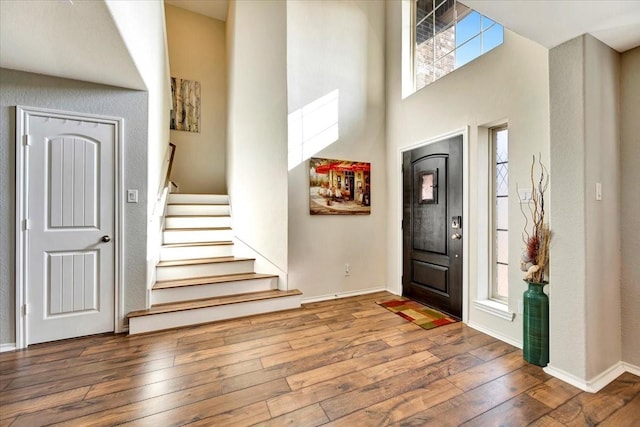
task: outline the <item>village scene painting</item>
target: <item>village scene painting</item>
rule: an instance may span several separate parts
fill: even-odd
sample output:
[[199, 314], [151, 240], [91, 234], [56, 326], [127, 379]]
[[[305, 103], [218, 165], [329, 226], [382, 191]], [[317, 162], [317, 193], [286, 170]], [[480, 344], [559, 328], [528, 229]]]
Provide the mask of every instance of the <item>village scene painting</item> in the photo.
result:
[[368, 215], [371, 211], [371, 190], [370, 183], [371, 167], [370, 163], [318, 158], [311, 158], [309, 162], [310, 178], [310, 215]]

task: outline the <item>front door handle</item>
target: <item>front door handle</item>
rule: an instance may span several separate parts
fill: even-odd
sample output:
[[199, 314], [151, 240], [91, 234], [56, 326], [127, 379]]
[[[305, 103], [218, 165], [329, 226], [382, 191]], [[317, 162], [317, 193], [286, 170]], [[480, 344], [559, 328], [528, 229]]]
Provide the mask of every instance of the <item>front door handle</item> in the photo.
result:
[[109, 242], [111, 241], [111, 237], [107, 235], [103, 235], [105, 236], [102, 236], [101, 241], [107, 243], [105, 242]]
[[459, 240], [463, 237], [462, 236], [460, 233], [456, 233], [452, 235], [452, 239], [455, 240]]

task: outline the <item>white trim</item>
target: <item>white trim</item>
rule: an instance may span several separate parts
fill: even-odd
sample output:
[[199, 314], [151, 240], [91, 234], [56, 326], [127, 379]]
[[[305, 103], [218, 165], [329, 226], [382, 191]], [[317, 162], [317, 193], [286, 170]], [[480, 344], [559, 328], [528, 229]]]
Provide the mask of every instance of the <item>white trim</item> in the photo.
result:
[[563, 370], [554, 367], [550, 365], [544, 368], [543, 368], [546, 373], [589, 393], [596, 393], [614, 380], [619, 376], [626, 371], [626, 365], [622, 362], [618, 362], [613, 365], [591, 380], [587, 381]]
[[4, 344], [0, 344], [0, 353], [5, 352], [13, 351], [17, 350], [16, 344], [14, 343], [8, 343]]
[[467, 325], [472, 328], [481, 332], [485, 334], [493, 337], [499, 340], [507, 343], [517, 348], [522, 349], [523, 343], [515, 340], [510, 337], [496, 331], [488, 328], [475, 322], [469, 322]]
[[318, 302], [337, 299], [342, 298], [358, 296], [373, 293], [387, 291], [395, 294], [394, 292], [390, 291], [384, 287], [377, 287], [375, 288], [371, 288], [354, 291], [334, 293], [335, 294], [327, 294], [319, 296], [306, 298], [301, 298], [301, 304]]
[[453, 137], [461, 135], [463, 140], [462, 158], [463, 176], [463, 232], [465, 237], [463, 240], [462, 293], [462, 322], [467, 324], [469, 317], [469, 275], [470, 271], [469, 264], [469, 242], [473, 225], [470, 215], [469, 202], [469, 186], [470, 182], [469, 157], [469, 126], [436, 136], [430, 139], [421, 141], [411, 145], [399, 148], [397, 152], [397, 169], [398, 171], [396, 187], [398, 190], [396, 204], [398, 222], [397, 229], [401, 231], [397, 234], [396, 244], [397, 250], [397, 257], [396, 261], [399, 268], [398, 286], [400, 294], [402, 292], [403, 256], [403, 234], [402, 230], [403, 208], [403, 175], [402, 171], [403, 153]]
[[640, 366], [638, 366], [625, 362], [621, 362], [626, 372], [628, 372], [637, 376], [640, 376]]
[[27, 195], [28, 187], [28, 150], [24, 148], [23, 139], [28, 127], [28, 118], [32, 115], [42, 115], [65, 119], [95, 121], [113, 125], [115, 129], [114, 166], [115, 187], [114, 200], [114, 221], [116, 241], [114, 255], [114, 332], [118, 333], [123, 331], [123, 305], [123, 263], [124, 217], [122, 209], [124, 198], [123, 185], [124, 179], [123, 160], [123, 139], [124, 119], [115, 117], [24, 106], [16, 106], [16, 132], [15, 136], [16, 148], [16, 175], [15, 192], [16, 196], [15, 239], [16, 274], [15, 291], [15, 333], [16, 339], [15, 348], [19, 349], [27, 347], [28, 341], [28, 321], [23, 309], [27, 293], [28, 273], [26, 264], [28, 247], [28, 230], [24, 230], [23, 224], [28, 214]]
[[507, 304], [492, 300], [474, 300], [473, 304], [476, 309], [490, 314], [505, 320], [512, 322], [515, 317], [515, 313], [509, 312]]

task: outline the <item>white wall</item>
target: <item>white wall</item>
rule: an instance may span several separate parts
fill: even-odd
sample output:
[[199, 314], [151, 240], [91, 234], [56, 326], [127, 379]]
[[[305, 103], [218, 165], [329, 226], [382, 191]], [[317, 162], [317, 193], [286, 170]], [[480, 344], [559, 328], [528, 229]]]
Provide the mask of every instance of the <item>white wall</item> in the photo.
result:
[[[621, 361], [620, 222], [620, 135], [619, 108], [620, 98], [619, 83], [620, 77], [619, 54], [589, 35], [584, 35], [550, 50], [551, 120], [552, 187], [554, 196], [551, 207], [555, 235], [550, 254], [553, 264], [551, 283], [559, 283], [558, 287], [552, 287], [551, 300], [550, 367], [552, 371], [572, 377], [586, 385]], [[602, 201], [597, 201], [595, 195], [596, 183], [602, 183]]]
[[172, 181], [178, 184], [180, 193], [209, 193], [226, 194], [226, 175], [225, 171], [226, 147], [226, 97], [227, 93], [225, 43], [225, 22], [176, 7], [165, 5], [170, 66], [172, 77], [198, 81], [201, 86], [201, 124], [199, 133], [173, 130], [170, 131], [171, 142], [177, 146], [171, 176]]
[[123, 267], [124, 283], [124, 316], [127, 312], [145, 307], [146, 202], [147, 176], [146, 169], [148, 97], [147, 92], [131, 90], [4, 69], [0, 69], [0, 203], [0, 326], [0, 344], [15, 343], [15, 278], [14, 274], [15, 210], [15, 106], [19, 105], [55, 109], [83, 113], [107, 115], [124, 118], [124, 138], [123, 142], [124, 174], [123, 188], [139, 188], [141, 198], [138, 204], [124, 204], [124, 263]]
[[228, 89], [227, 183], [232, 205], [233, 225], [236, 236], [249, 245], [283, 272], [287, 272], [287, 205], [287, 98], [286, 75], [286, 3], [281, 0], [244, 0], [231, 2], [227, 23]]
[[469, 310], [469, 323], [513, 343], [522, 342], [522, 325], [520, 315], [511, 322], [476, 309], [470, 304], [477, 296], [477, 286], [485, 286], [487, 281], [486, 265], [479, 265], [479, 260], [486, 256], [485, 251], [478, 247], [479, 231], [484, 225], [480, 219], [486, 218], [489, 202], [479, 199], [480, 183], [487, 182], [487, 167], [482, 152], [487, 146], [485, 125], [509, 121], [509, 183], [511, 196], [509, 206], [509, 308], [511, 312], [517, 312], [517, 301], [521, 300], [525, 287], [519, 267], [519, 260], [522, 249], [521, 232], [524, 224], [516, 198], [516, 184], [530, 187], [529, 171], [532, 155], [542, 153], [542, 162], [549, 166], [549, 141], [548, 60], [546, 48], [505, 29], [504, 44], [405, 99], [401, 99], [401, 58], [402, 54], [401, 15], [402, 2], [387, 2], [387, 124], [388, 212], [387, 228], [389, 249], [387, 283], [392, 289], [399, 290], [401, 285], [401, 205], [402, 201], [399, 162], [400, 150], [423, 141], [460, 129], [469, 128], [469, 166], [466, 178], [470, 184], [469, 204], [470, 218], [464, 219], [464, 235], [469, 244], [468, 275], [470, 285], [467, 301], [471, 306]]
[[640, 322], [640, 264], [637, 260], [640, 252], [640, 240], [637, 235], [640, 228], [640, 192], [637, 187], [640, 180], [640, 169], [637, 164], [640, 159], [640, 91], [640, 46], [621, 55], [621, 103], [620, 107], [621, 117], [620, 179], [621, 183], [620, 204], [621, 241], [622, 255], [621, 276], [622, 340], [622, 360], [640, 368], [640, 330], [637, 326]]
[[[384, 47], [384, 2], [349, 1], [287, 2], [288, 110], [292, 112], [329, 93], [338, 90], [338, 118], [339, 140], [313, 156], [371, 163], [371, 214], [367, 216], [311, 216], [309, 212], [309, 164], [306, 160], [289, 171], [289, 256], [289, 287], [301, 289], [305, 300], [385, 288], [387, 249], [385, 228], [386, 214], [385, 162]], [[350, 276], [344, 276], [344, 263], [350, 264]]]

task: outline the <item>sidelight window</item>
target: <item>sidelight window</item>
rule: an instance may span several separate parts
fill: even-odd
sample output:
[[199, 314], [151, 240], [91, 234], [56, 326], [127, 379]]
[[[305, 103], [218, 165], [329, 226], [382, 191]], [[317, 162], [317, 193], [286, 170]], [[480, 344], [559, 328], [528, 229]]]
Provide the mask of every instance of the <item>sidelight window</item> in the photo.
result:
[[508, 298], [508, 231], [509, 227], [508, 218], [509, 189], [508, 156], [508, 129], [505, 125], [491, 129], [491, 134], [493, 158], [493, 200], [493, 228], [494, 232], [493, 241], [493, 275], [491, 294], [492, 299], [506, 302]]

